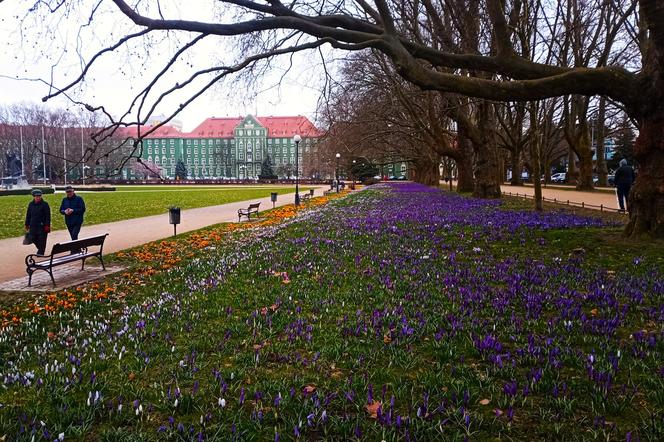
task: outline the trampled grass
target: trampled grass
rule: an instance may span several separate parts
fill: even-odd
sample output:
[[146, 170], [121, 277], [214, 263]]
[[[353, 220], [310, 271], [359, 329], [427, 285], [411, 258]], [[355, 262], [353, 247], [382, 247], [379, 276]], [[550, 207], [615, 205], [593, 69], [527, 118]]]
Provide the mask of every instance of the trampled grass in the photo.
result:
[[409, 183], [363, 191], [292, 219], [294, 210], [282, 207], [261, 221], [262, 227], [227, 225], [139, 248], [118, 258], [134, 266], [127, 273], [81, 290], [62, 292], [2, 315], [6, 327], [0, 334], [0, 434], [14, 440], [54, 440], [63, 432], [65, 440], [142, 441], [221, 440], [625, 440], [658, 441], [664, 439], [664, 348], [663, 344], [664, 278], [658, 244], [627, 247], [611, 221], [556, 211], [539, 215], [495, 202], [467, 199]]
[[[267, 197], [272, 191], [281, 194], [293, 192], [295, 188], [284, 186], [253, 186], [249, 187], [239, 186], [232, 187], [220, 186], [187, 187], [171, 186], [120, 186], [116, 192], [80, 192], [86, 203], [85, 225], [89, 225], [159, 214], [167, 212], [170, 206], [179, 206], [182, 210]], [[0, 239], [14, 237], [22, 235], [26, 209], [32, 198], [28, 196], [0, 196]], [[64, 193], [44, 195], [51, 208], [52, 230], [65, 229], [63, 216], [57, 212]]]

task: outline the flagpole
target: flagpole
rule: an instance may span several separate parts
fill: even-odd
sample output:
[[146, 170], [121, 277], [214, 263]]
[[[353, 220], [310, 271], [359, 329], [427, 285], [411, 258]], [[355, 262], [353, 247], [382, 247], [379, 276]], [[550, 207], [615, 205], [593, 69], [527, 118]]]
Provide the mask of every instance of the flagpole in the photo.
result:
[[21, 176], [24, 176], [24, 159], [23, 150], [24, 152], [23, 145], [23, 139], [22, 126], [19, 126], [20, 134], [20, 139], [21, 159], [21, 166], [22, 164], [21, 172]]
[[82, 126], [81, 129], [81, 150], [82, 176], [81, 174], [82, 180], [82, 184], [85, 185], [85, 162], [84, 141], [84, 130]]
[[42, 144], [43, 164], [43, 178], [44, 186], [46, 183], [46, 162], [45, 147], [44, 126], [42, 126], [41, 130], [42, 140]]
[[65, 129], [63, 126], [63, 143], [64, 163], [64, 184], [66, 187], [67, 183], [67, 163], [66, 144], [66, 140]]

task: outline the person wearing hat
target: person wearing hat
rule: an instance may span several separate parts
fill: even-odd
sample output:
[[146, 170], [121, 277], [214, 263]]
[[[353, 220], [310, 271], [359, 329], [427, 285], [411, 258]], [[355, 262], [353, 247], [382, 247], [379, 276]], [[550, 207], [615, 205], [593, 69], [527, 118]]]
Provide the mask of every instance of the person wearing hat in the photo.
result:
[[67, 186], [65, 189], [66, 193], [66, 197], [62, 200], [60, 208], [60, 213], [64, 215], [66, 224], [72, 240], [77, 240], [83, 221], [83, 214], [85, 213], [86, 209], [84, 201], [80, 196], [76, 195], [72, 186]]
[[25, 221], [25, 230], [30, 233], [33, 242], [37, 248], [37, 255], [44, 255], [45, 251], [48, 233], [50, 232], [51, 216], [50, 208], [47, 202], [42, 199], [42, 191], [38, 189], [34, 189], [31, 193], [34, 199], [28, 205]]
[[621, 159], [619, 163], [619, 167], [615, 172], [615, 182], [618, 201], [619, 202], [620, 212], [625, 212], [625, 207], [629, 211], [628, 198], [632, 185], [635, 180], [635, 174], [633, 168], [629, 166], [626, 159]]

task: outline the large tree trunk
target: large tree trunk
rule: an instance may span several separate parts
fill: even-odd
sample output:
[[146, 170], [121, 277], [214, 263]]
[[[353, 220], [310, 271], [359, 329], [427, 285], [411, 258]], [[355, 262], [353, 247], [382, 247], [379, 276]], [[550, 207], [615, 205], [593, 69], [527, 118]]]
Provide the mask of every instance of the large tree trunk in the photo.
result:
[[576, 190], [589, 191], [593, 190], [593, 184], [592, 180], [593, 170], [592, 151], [591, 146], [590, 133], [587, 122], [583, 121], [578, 128], [573, 129], [572, 133], [568, 136], [567, 140], [578, 157], [579, 163], [578, 174], [576, 186]]
[[521, 150], [515, 147], [510, 153], [512, 175], [509, 183], [513, 186], [522, 186], [523, 182], [521, 172], [521, 157], [520, 159]]
[[500, 180], [498, 178], [499, 162], [495, 134], [494, 110], [492, 104], [487, 101], [484, 101], [479, 104], [479, 122], [478, 127], [481, 139], [481, 143], [473, 143], [475, 155], [474, 168], [475, 184], [473, 196], [481, 198], [501, 198]]
[[429, 186], [434, 186], [436, 187], [440, 185], [440, 170], [439, 166], [440, 162], [439, 159], [433, 158], [421, 157], [414, 160], [414, 181]]
[[630, 192], [628, 207], [630, 214], [630, 220], [625, 230], [625, 234], [632, 237], [638, 237], [647, 235], [658, 238], [664, 238], [664, 102], [660, 99], [658, 112], [643, 119], [639, 129], [639, 134], [634, 147], [635, 158], [639, 166], [637, 179]]
[[457, 162], [458, 177], [457, 186], [457, 192], [462, 193], [469, 193], [474, 191], [474, 183], [472, 162], [472, 158], [463, 158], [463, 161]]
[[457, 185], [457, 192], [462, 193], [469, 193], [474, 191], [474, 185], [475, 187], [473, 172], [473, 149], [472, 144], [469, 139], [462, 135], [460, 130], [457, 141], [460, 154], [459, 158], [457, 160], [458, 180]]
[[592, 151], [589, 149], [585, 149], [580, 152], [579, 159], [579, 175], [576, 189], [582, 191], [592, 191], [594, 187], [592, 179], [593, 174], [593, 170]]
[[566, 180], [568, 184], [572, 184], [576, 185], [578, 180], [579, 173], [578, 173], [576, 161], [577, 159], [576, 155], [572, 149], [570, 148], [568, 152], [568, 169], [566, 173]]
[[542, 189], [540, 177], [541, 175], [541, 170], [540, 166], [541, 160], [540, 156], [541, 150], [541, 136], [537, 135], [532, 142], [531, 155], [533, 165], [532, 170], [534, 189], [534, 193], [535, 211], [543, 211], [542, 194]]

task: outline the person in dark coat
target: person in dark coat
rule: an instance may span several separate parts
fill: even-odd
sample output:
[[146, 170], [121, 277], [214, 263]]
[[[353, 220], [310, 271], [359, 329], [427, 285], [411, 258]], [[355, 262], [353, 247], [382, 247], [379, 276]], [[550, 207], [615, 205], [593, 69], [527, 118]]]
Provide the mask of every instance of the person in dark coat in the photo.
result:
[[51, 225], [51, 215], [50, 208], [47, 202], [42, 199], [42, 191], [38, 189], [34, 189], [31, 193], [33, 197], [33, 201], [29, 203], [27, 210], [25, 222], [25, 230], [30, 233], [33, 242], [37, 248], [37, 255], [44, 255], [46, 246], [47, 238]]
[[626, 160], [622, 159], [619, 163], [619, 167], [616, 171], [614, 177], [619, 205], [621, 212], [625, 212], [626, 207], [629, 211], [628, 198], [632, 184], [635, 180], [635, 174], [633, 168], [629, 166]]
[[65, 222], [72, 240], [77, 240], [83, 221], [83, 214], [85, 213], [86, 209], [84, 201], [80, 196], [76, 195], [72, 186], [66, 186], [66, 197], [62, 200], [59, 212], [65, 216]]

